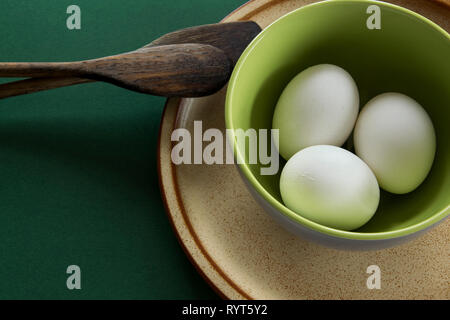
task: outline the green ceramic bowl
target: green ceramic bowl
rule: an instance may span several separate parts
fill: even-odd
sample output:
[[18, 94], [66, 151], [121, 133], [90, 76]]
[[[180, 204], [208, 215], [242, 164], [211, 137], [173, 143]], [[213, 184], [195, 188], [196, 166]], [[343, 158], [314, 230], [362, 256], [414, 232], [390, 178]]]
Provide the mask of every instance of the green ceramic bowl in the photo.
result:
[[[229, 83], [226, 101], [226, 128], [231, 129], [270, 129], [275, 105], [284, 87], [298, 73], [310, 66], [325, 63], [341, 66], [353, 76], [360, 91], [361, 107], [371, 98], [383, 92], [401, 92], [417, 100], [426, 110], [432, 119], [437, 134], [437, 153], [431, 172], [422, 185], [413, 192], [405, 195], [394, 195], [382, 191], [379, 207], [374, 217], [364, 226], [351, 232], [326, 227], [305, 218], [284, 206], [279, 191], [279, 175], [260, 175], [261, 164], [239, 164], [238, 168], [253, 194], [271, 215], [291, 230], [314, 241], [341, 248], [379, 248], [393, 245], [411, 238], [446, 218], [450, 212], [450, 35], [437, 25], [412, 11], [383, 2], [355, 0], [331, 0], [303, 7], [278, 19], [259, 34], [243, 53], [235, 68]], [[370, 15], [366, 11], [370, 5], [377, 5], [381, 10], [381, 29], [368, 30], [366, 22]], [[236, 159], [243, 161], [246, 157], [245, 146], [239, 144], [233, 135], [230, 140], [234, 147]]]

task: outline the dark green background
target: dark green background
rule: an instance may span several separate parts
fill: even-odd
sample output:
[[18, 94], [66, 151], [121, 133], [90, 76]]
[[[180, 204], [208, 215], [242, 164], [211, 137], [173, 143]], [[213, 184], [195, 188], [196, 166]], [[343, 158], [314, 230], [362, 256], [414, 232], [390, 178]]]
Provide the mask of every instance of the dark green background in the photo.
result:
[[[151, 299], [218, 298], [197, 273], [186, 257], [177, 241], [164, 211], [158, 184], [156, 159], [158, 130], [165, 99], [126, 91], [108, 84], [94, 83], [0, 100], [0, 299], [75, 299], [79, 298], [122, 299]], [[0, 5], [0, 61], [65, 61], [94, 58], [133, 50], [170, 31], [189, 26], [217, 22], [245, 0], [178, 0], [174, 1], [138, 0], [129, 1], [121, 0], [1, 0]], [[71, 264], [80, 265], [82, 274], [82, 289], [69, 291], [66, 287], [66, 267]], [[66, 25], [66, 9], [71, 3], [81, 7], [82, 30], [67, 30]]]

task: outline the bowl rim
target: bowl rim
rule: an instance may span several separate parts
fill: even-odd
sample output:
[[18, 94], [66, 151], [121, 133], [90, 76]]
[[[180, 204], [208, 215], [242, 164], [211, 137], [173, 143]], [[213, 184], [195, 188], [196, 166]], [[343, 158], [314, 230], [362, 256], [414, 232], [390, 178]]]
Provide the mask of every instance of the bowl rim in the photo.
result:
[[372, 4], [390, 8], [411, 16], [430, 26], [450, 40], [450, 35], [441, 27], [430, 20], [415, 12], [397, 5], [381, 1], [369, 0], [330, 0], [310, 4], [287, 13], [271, 23], [258, 34], [247, 47], [241, 55], [233, 71], [229, 81], [226, 94], [225, 109], [225, 123], [226, 129], [230, 129], [229, 139], [229, 143], [233, 146], [234, 156], [237, 161], [238, 170], [241, 170], [243, 178], [247, 179], [251, 187], [269, 204], [279, 212], [291, 220], [315, 231], [332, 236], [342, 238], [358, 240], [376, 240], [389, 239], [401, 237], [421, 231], [437, 223], [447, 217], [450, 213], [450, 203], [445, 207], [426, 219], [410, 226], [395, 230], [380, 232], [358, 232], [346, 231], [325, 226], [308, 219], [296, 213], [285, 206], [264, 188], [254, 176], [235, 142], [236, 138], [234, 134], [235, 129], [232, 122], [233, 104], [232, 96], [241, 69], [246, 60], [255, 47], [266, 33], [270, 32], [271, 27], [287, 17], [293, 15], [309, 10], [314, 7], [356, 3]]

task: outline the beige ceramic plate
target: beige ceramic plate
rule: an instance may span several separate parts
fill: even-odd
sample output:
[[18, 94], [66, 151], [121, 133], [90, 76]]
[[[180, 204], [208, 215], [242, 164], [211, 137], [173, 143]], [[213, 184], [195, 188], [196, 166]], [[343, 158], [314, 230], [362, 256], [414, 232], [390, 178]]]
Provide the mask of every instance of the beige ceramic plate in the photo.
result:
[[[170, 156], [172, 144], [169, 137], [175, 127], [184, 127], [193, 132], [193, 120], [203, 120], [203, 131], [211, 127], [224, 129], [224, 109], [225, 89], [209, 97], [194, 99], [170, 99], [167, 103], [161, 126], [159, 150], [159, 163], [161, 188], [167, 211], [181, 243], [190, 259], [207, 281], [225, 298], [238, 299], [450, 299], [450, 218], [417, 240], [395, 248], [380, 251], [360, 252], [337, 251], [306, 242], [290, 234], [272, 220], [253, 199], [242, 182], [237, 170], [233, 165], [173, 165]], [[285, 13], [315, 1], [292, 0], [282, 1], [255, 0], [244, 5], [229, 15], [224, 21], [254, 20], [264, 27]], [[439, 0], [440, 4], [427, 0], [390, 1], [411, 9], [433, 20], [450, 31], [450, 3], [446, 0]], [[367, 277], [366, 270], [369, 265], [378, 265], [381, 269], [381, 290], [369, 290], [366, 286]]]

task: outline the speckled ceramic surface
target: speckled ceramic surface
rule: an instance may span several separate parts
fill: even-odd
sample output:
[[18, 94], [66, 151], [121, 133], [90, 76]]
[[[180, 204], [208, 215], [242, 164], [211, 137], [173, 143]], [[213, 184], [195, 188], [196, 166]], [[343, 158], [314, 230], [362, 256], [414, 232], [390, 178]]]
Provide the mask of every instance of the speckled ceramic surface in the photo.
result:
[[[161, 189], [169, 217], [188, 256], [204, 277], [223, 297], [233, 299], [450, 299], [450, 223], [449, 218], [425, 235], [409, 243], [390, 249], [362, 252], [329, 249], [305, 241], [289, 233], [270, 218], [251, 196], [233, 165], [172, 165], [170, 157], [171, 146], [170, 135], [175, 127], [184, 127], [193, 132], [193, 120], [203, 120], [203, 130], [210, 128], [224, 128], [224, 109], [225, 89], [212, 96], [198, 99], [168, 100], [161, 127], [159, 155], [159, 164]], [[264, 27], [285, 13], [314, 1], [274, 1], [254, 0], [234, 11], [224, 21], [253, 19]], [[408, 1], [388, 1], [411, 9], [431, 19], [450, 31], [450, 2], [446, 0], [436, 2], [424, 0]], [[366, 286], [367, 275], [366, 270], [369, 265], [378, 265], [381, 270], [381, 290], [369, 290]]]

